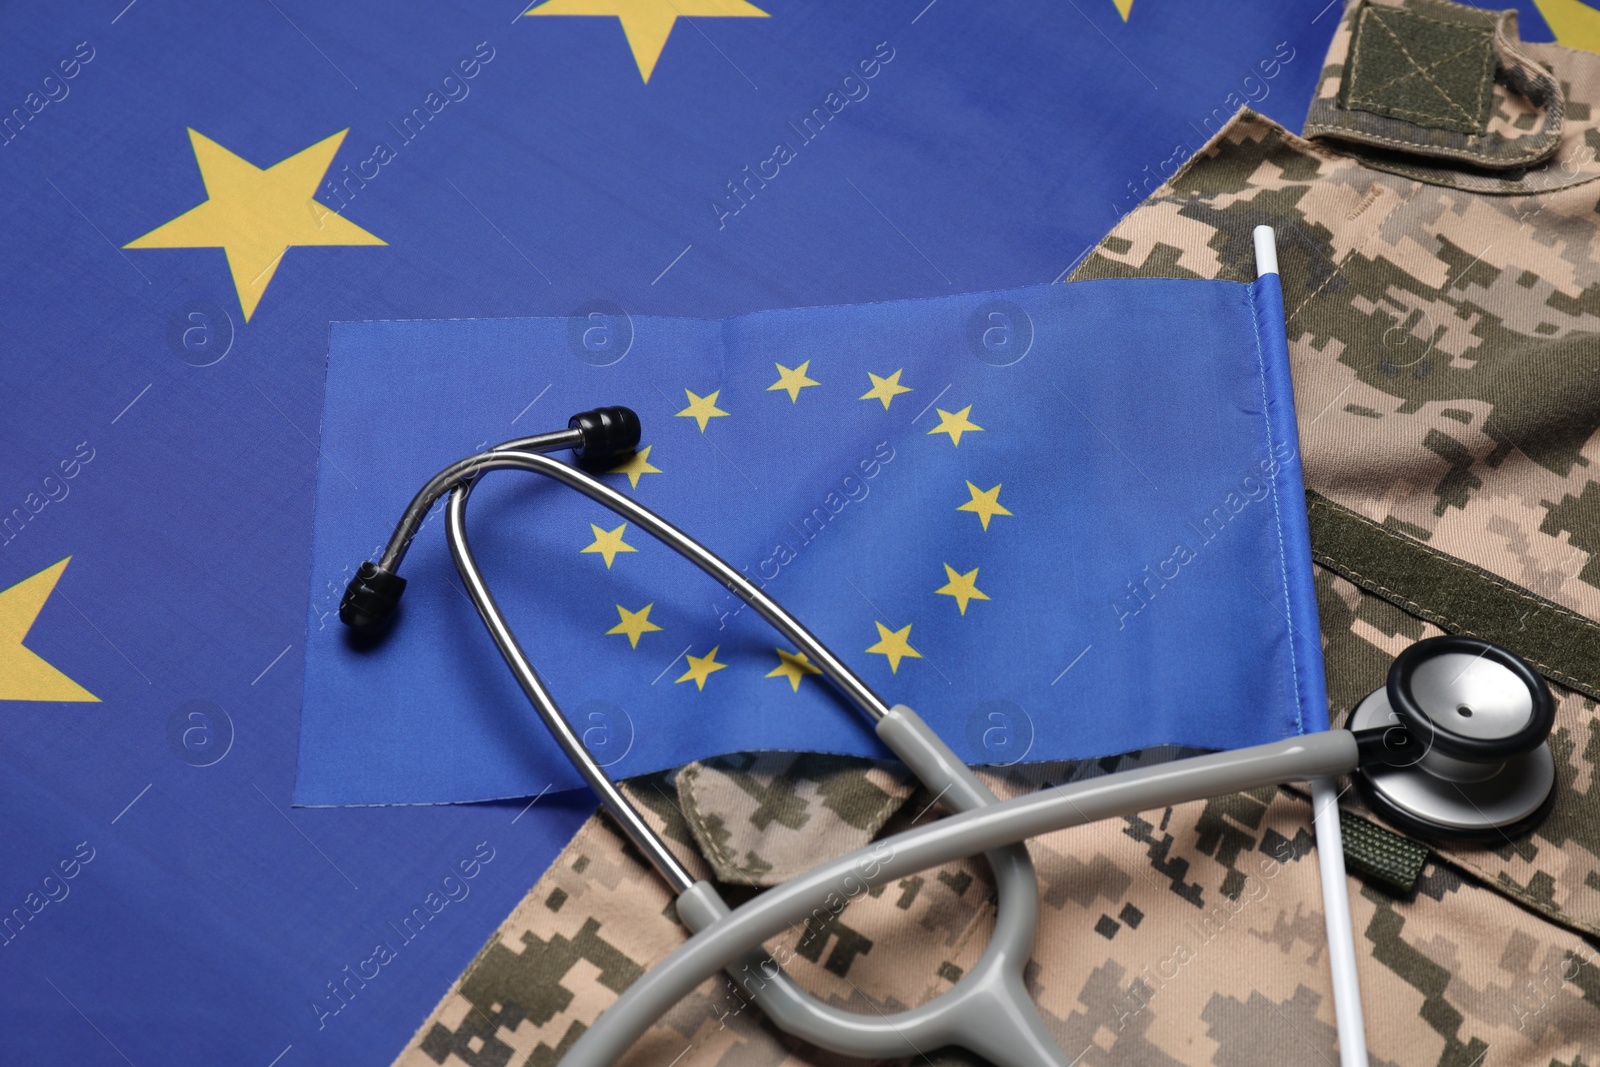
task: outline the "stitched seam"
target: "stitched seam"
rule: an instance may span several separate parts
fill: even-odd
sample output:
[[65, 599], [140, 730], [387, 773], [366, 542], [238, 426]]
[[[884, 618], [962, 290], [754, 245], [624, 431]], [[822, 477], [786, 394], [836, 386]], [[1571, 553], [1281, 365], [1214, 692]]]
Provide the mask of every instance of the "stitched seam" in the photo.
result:
[[[1489, 162], [1503, 164], [1534, 161], [1546, 151], [1545, 145], [1536, 145], [1523, 152], [1505, 156], [1486, 157], [1483, 153], [1467, 149], [1455, 149], [1447, 146], [1429, 145], [1420, 146], [1413, 140], [1392, 137], [1338, 124], [1318, 123], [1307, 125], [1307, 135], [1321, 133], [1338, 134], [1366, 142], [1376, 142], [1396, 147], [1413, 150], [1423, 147], [1465, 161], [1483, 163], [1487, 157]], [[1553, 135], [1547, 131], [1536, 136], [1547, 139]], [[1502, 142], [1507, 143], [1502, 136]]]
[[1493, 874], [1493, 881], [1500, 891], [1522, 902], [1532, 910], [1559, 923], [1578, 930], [1600, 933], [1600, 925], [1584, 921], [1568, 912], [1559, 905], [1534, 895], [1525, 888], [1516, 884], [1504, 870], [1492, 870], [1464, 856], [1451, 851], [1452, 860], [1477, 872], [1487, 880], [1489, 875]]
[[[1600, 934], [1600, 924], [1584, 921], [1557, 905], [1534, 896], [1510, 880], [1506, 871], [1489, 868], [1473, 858], [1472, 852], [1461, 847], [1420, 841], [1431, 849], [1436, 863], [1463, 870], [1480, 878], [1491, 891], [1499, 892], [1522, 903], [1538, 916], [1580, 933], [1589, 932]], [[1283, 794], [1309, 806], [1309, 795], [1298, 784], [1280, 786]], [[1370, 821], [1370, 816], [1349, 812]]]
[[[1323, 551], [1313, 551], [1315, 561], [1348, 577], [1426, 620], [1469, 636], [1483, 636], [1479, 632], [1464, 625], [1458, 620], [1422, 605], [1407, 594], [1389, 587]], [[1455, 568], [1467, 571], [1519, 599], [1592, 628], [1590, 620], [1558, 605], [1541, 600], [1480, 570], [1421, 544], [1407, 539], [1406, 545]], [[1553, 666], [1534, 659], [1526, 653], [1519, 653], [1548, 676], [1581, 690], [1593, 689], [1593, 683], [1583, 681]], [[1311, 510], [1321, 509], [1342, 518], [1354, 519], [1392, 538], [1398, 537], [1380, 525], [1356, 513], [1336, 510], [1314, 501], [1310, 506]]]
[[[1458, 58], [1478, 47], [1483, 42], [1475, 42], [1464, 47], [1456, 52], [1441, 58], [1430, 64], [1425, 68], [1417, 66], [1413, 60], [1413, 70], [1396, 76], [1388, 81], [1367, 91], [1368, 95], [1380, 92], [1393, 86], [1399, 82], [1416, 74], [1424, 74]], [[1454, 106], [1470, 119], [1471, 117], [1459, 103], [1449, 96], [1440, 88], [1441, 95], [1445, 96], [1446, 100]], [[1480, 80], [1480, 82], [1476, 106], [1481, 108], [1483, 97], [1482, 84]], [[1487, 71], [1487, 61], [1482, 65]], [[1483, 37], [1488, 38], [1490, 34], [1484, 33]], [[1356, 91], [1353, 87], [1352, 92]]]
[[[1430, 170], [1427, 161], [1417, 164], [1364, 160], [1362, 166], [1403, 177], [1413, 182], [1431, 186], [1463, 190], [1479, 195], [1504, 197], [1523, 196], [1533, 197], [1558, 192], [1600, 180], [1600, 170], [1579, 173], [1567, 178], [1549, 176], [1555, 173], [1554, 168], [1534, 172], [1524, 171], [1524, 179], [1496, 178], [1474, 178], [1461, 172], [1436, 167]], [[1529, 173], [1544, 180], [1542, 184], [1534, 185], [1525, 180]], [[1498, 187], [1495, 182], [1502, 183], [1508, 187]]]
[[[1293, 603], [1290, 599], [1279, 492], [1275, 478], [1269, 479], [1274, 507], [1275, 527], [1279, 549], [1280, 571], [1285, 601], [1285, 613], [1290, 622], [1290, 631], [1288, 647], [1294, 691], [1297, 732], [1304, 735], [1303, 703], [1296, 656], [1296, 642], [1293, 626]], [[1259, 321], [1260, 309], [1256, 299], [1255, 285], [1251, 284], [1246, 290], [1255, 335], [1264, 422], [1269, 453], [1274, 455], [1272, 424], [1267, 394], [1265, 362]]]
[[[1351, 57], [1350, 70], [1352, 77], [1351, 94], [1355, 96], [1354, 82], [1361, 68], [1360, 63], [1361, 50], [1366, 40], [1367, 25], [1375, 25], [1384, 30], [1410, 64], [1413, 69], [1368, 92], [1377, 92], [1419, 72], [1437, 90], [1447, 103], [1466, 116], [1465, 111], [1426, 72], [1405, 47], [1398, 34], [1385, 22], [1376, 9], [1368, 7], [1362, 10]], [[1442, 20], [1419, 15], [1415, 17], [1439, 24], [1444, 24]], [[1411, 111], [1406, 113], [1435, 117], [1419, 112]]]
[[[993, 914], [998, 925], [998, 882], [991, 882], [991, 892], [996, 898], [995, 903], [986, 903], [984, 908], [977, 909], [966, 927], [951, 948], [949, 955], [953, 957], [957, 956], [973, 942], [986, 915]], [[936, 969], [934, 975], [924, 988], [919, 1003], [925, 1004], [934, 998], [940, 979]], [[936, 878], [938, 871], [953, 868], [959, 869], [960, 861], [955, 861], [926, 872], [930, 879]], [[962, 975], [970, 973], [970, 969]]]
[[863, 831], [840, 818], [851, 832], [862, 833], [867, 841], [875, 840], [882, 829], [884, 823], [909, 799], [909, 795], [897, 797], [891, 793], [885, 792], [883, 801], [874, 809], [869, 821], [878, 825], [871, 831]]
[[[1381, 228], [1381, 224], [1369, 223], [1366, 231], [1357, 243], [1353, 245], [1337, 263], [1333, 263], [1333, 271], [1290, 313], [1286, 312], [1285, 321], [1286, 327], [1304, 308], [1343, 272], [1344, 265], [1356, 256], [1363, 253]], [[1414, 182], [1412, 189], [1396, 206], [1395, 211], [1402, 210], [1423, 186]], [[1381, 194], [1388, 187], [1374, 183], [1373, 189]]]
[[[693, 787], [698, 779], [698, 772], [691, 763], [680, 770], [680, 807], [706, 853], [706, 857], [716, 867], [736, 872], [752, 879], [752, 884], [768, 873], [754, 865], [743, 864], [736, 859], [733, 853], [716, 842], [707, 822], [700, 812]], [[883, 802], [875, 809], [872, 819], [882, 827], [882, 823], [904, 804], [906, 798], [887, 794]], [[876, 837], [876, 831], [867, 837]]]
[[[1179, 182], [1192, 170], [1218, 155], [1233, 143], [1225, 141], [1225, 135], [1251, 119], [1259, 119], [1266, 123], [1274, 123], [1270, 118], [1243, 106], [1233, 117], [1140, 205], [1159, 202], [1185, 203], [1189, 197], [1177, 192]], [[1273, 138], [1298, 153], [1313, 159], [1319, 171], [1323, 164], [1347, 160], [1355, 161], [1354, 157], [1300, 136], [1280, 126], [1273, 125], [1265, 129], [1260, 143], [1265, 144], [1269, 138]], [[1121, 226], [1120, 222], [1107, 237], [1116, 235]], [[1107, 238], [1102, 238], [1095, 251], [1100, 250]], [[1249, 116], [1242, 123], [1240, 116]]]
[[1409, 548], [1420, 552], [1458, 569], [1467, 570], [1491, 584], [1525, 601], [1549, 610], [1572, 621], [1594, 629], [1597, 624], [1576, 611], [1536, 596], [1501, 578], [1413, 539], [1404, 537], [1363, 515], [1327, 502], [1316, 501], [1311, 504], [1312, 509], [1321, 509], [1342, 518], [1350, 519], [1382, 533], [1385, 537], [1401, 541]]
[[866, 835], [868, 840], [876, 839], [884, 824], [909, 798], [909, 793], [905, 796], [897, 797], [890, 793], [886, 793], [884, 801], [876, 810], [871, 821], [877, 824], [875, 829]]
[[[1515, 62], [1518, 73], [1532, 83], [1544, 85], [1546, 120], [1543, 134], [1559, 136], [1565, 113], [1565, 96], [1552, 74], [1539, 64], [1516, 49], [1505, 31], [1506, 20], [1503, 16], [1495, 31], [1495, 43], [1507, 58]], [[1522, 95], [1537, 103], [1532, 97], [1518, 91]]]
[[679, 773], [679, 779], [689, 779], [679, 787], [681, 809], [712, 864], [714, 869], [721, 868], [755, 879], [759, 876], [756, 868], [739, 864], [730, 853], [717, 842], [695, 801], [693, 787], [699, 773], [690, 764]]
[[[1391, 28], [1380, 17], [1375, 23], [1387, 32], [1411, 66], [1411, 70], [1374, 89], [1369, 90], [1368, 102], [1398, 112], [1420, 115], [1431, 118], [1444, 118], [1448, 116], [1427, 112], [1419, 112], [1387, 105], [1373, 99], [1371, 95], [1411, 77], [1419, 75], [1434, 89], [1449, 107], [1460, 113], [1464, 121], [1475, 122], [1474, 117], [1441, 86], [1428, 72], [1440, 65], [1465, 54], [1477, 45], [1470, 45], [1460, 51], [1425, 68], [1415, 60]], [[1482, 93], [1480, 82], [1479, 97], [1480, 108]]]
[[[1387, 586], [1324, 553], [1320, 553], [1315, 556], [1317, 561], [1356, 581], [1373, 592], [1378, 593], [1424, 620], [1432, 622], [1453, 632], [1475, 637], [1483, 637], [1481, 633], [1443, 614], [1423, 606], [1402, 593]], [[1588, 684], [1567, 674], [1559, 669], [1524, 655], [1522, 656], [1548, 676], [1579, 689], [1591, 688]]]
[[[1366, 110], [1383, 109], [1381, 113], [1396, 116], [1403, 116], [1426, 120], [1436, 120], [1445, 117], [1437, 113], [1399, 107], [1372, 100], [1358, 100], [1352, 96], [1351, 105]], [[1448, 130], [1444, 132], [1463, 132], [1456, 130]]]

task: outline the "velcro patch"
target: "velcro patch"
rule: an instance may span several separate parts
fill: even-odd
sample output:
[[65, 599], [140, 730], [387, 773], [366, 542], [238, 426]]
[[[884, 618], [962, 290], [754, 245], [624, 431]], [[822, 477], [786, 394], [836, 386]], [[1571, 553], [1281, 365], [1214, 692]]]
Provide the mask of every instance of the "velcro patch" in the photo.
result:
[[1341, 86], [1340, 103], [1343, 108], [1393, 117], [1431, 128], [1473, 134], [1485, 133], [1492, 112], [1495, 61], [1491, 29], [1434, 17], [1416, 11], [1367, 5], [1357, 15], [1350, 55]]

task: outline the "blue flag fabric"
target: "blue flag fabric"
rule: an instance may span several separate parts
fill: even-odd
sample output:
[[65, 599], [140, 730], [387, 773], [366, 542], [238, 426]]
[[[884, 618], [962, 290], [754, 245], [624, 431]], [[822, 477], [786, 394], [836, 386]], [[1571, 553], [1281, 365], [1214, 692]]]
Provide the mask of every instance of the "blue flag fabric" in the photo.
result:
[[[7, 191], [0, 413], [0, 806], [10, 816], [0, 851], [0, 997], [28, 1025], [7, 1034], [8, 1063], [385, 1063], [585, 815], [585, 795], [445, 809], [293, 809], [318, 428], [332, 321], [567, 314], [605, 300], [638, 315], [725, 317], [765, 307], [857, 302], [1029, 285], [1055, 278], [1243, 103], [1299, 128], [1337, 8], [1264, 0], [1031, 0], [1005, 5], [756, 1], [768, 18], [680, 18], [664, 42], [633, 41], [619, 19], [520, 15], [534, 4], [344, 2], [199, 5], [100, 0], [78, 5], [11, 5], [0, 19], [0, 169]], [[363, 987], [376, 944], [485, 840], [498, 857]], [[1529, 0], [1521, 0], [1525, 38], [1549, 37]]]
[[[336, 324], [322, 434], [298, 801], [307, 805], [451, 801], [518, 796], [581, 785], [523, 699], [455, 578], [439, 521], [426, 526], [406, 558], [407, 597], [398, 623], [375, 649], [354, 645], [335, 615], [342, 588], [432, 472], [487, 443], [565, 425], [569, 413], [606, 402], [633, 406], [645, 426], [640, 450], [604, 478], [701, 540], [779, 600], [888, 701], [911, 704], [971, 764], [1103, 755], [1165, 742], [1228, 749], [1324, 726], [1325, 703], [1289, 372], [1276, 276], [1256, 283], [1114, 280], [873, 305], [756, 313], [732, 319], [536, 319]], [[552, 481], [497, 472], [474, 495], [470, 527], [481, 564], [535, 664], [613, 774], [626, 777], [729, 751], [772, 749], [886, 755], [859, 718], [755, 612], [638, 528]]]

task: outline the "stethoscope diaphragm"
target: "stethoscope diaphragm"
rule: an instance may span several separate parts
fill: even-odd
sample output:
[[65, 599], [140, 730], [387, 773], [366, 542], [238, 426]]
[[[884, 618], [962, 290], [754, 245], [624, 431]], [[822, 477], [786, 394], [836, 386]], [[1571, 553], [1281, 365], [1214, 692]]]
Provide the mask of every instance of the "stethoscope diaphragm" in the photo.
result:
[[1385, 730], [1398, 754], [1385, 762], [1365, 761], [1353, 776], [1369, 805], [1387, 822], [1425, 837], [1479, 840], [1511, 837], [1532, 827], [1546, 815], [1555, 790], [1555, 765], [1547, 741], [1554, 714], [1553, 699], [1543, 681], [1523, 660], [1503, 648], [1472, 637], [1449, 635], [1420, 641], [1406, 649], [1392, 664], [1386, 685], [1364, 698], [1347, 724], [1352, 731]]

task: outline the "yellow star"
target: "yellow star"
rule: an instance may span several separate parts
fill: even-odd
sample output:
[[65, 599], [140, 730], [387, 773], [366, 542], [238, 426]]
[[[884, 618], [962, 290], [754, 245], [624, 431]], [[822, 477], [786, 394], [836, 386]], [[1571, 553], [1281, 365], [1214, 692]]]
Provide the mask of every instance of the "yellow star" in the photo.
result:
[[869, 653], [883, 654], [888, 658], [892, 673], [897, 673], [899, 664], [903, 658], [923, 658], [909, 643], [909, 635], [913, 624], [909, 624], [897, 631], [892, 631], [882, 623], [875, 621], [880, 640], [865, 650]]
[[883, 377], [867, 372], [874, 387], [857, 399], [863, 400], [880, 400], [885, 410], [889, 410], [892, 399], [896, 396], [913, 390], [900, 384], [900, 378], [904, 368], [895, 370], [889, 377]]
[[822, 670], [809, 662], [806, 654], [786, 652], [782, 649], [774, 649], [780, 661], [779, 666], [765, 675], [766, 678], [783, 677], [789, 681], [793, 691], [797, 692], [804, 677], [809, 674], [820, 674]]
[[689, 402], [685, 409], [676, 413], [676, 417], [693, 417], [697, 421], [700, 431], [704, 433], [710, 419], [716, 417], [726, 417], [729, 413], [717, 407], [716, 403], [720, 395], [720, 390], [713, 391], [703, 398], [690, 390], [684, 389]]
[[649, 473], [662, 473], [660, 469], [649, 463], [649, 457], [652, 447], [648, 445], [637, 451], [624, 463], [607, 472], [614, 474], [624, 474], [629, 478], [631, 489], [637, 487], [642, 476]]
[[637, 551], [633, 546], [626, 544], [623, 538], [628, 524], [624, 522], [611, 531], [604, 531], [598, 525], [590, 524], [595, 538], [594, 542], [582, 549], [580, 553], [599, 553], [603, 556], [606, 568], [610, 569], [616, 556], [621, 553], [631, 553]]
[[689, 670], [675, 680], [675, 684], [693, 680], [699, 690], [703, 691], [706, 681], [712, 673], [724, 669], [727, 665], [716, 661], [716, 656], [720, 646], [715, 646], [705, 657], [685, 656], [689, 665]]
[[941, 420], [940, 425], [929, 431], [929, 435], [944, 433], [950, 437], [954, 445], [958, 447], [963, 432], [980, 432], [984, 429], [971, 421], [968, 417], [973, 407], [969, 405], [958, 412], [953, 413], [940, 409], [936, 409]]
[[792, 402], [797, 402], [799, 393], [803, 388], [817, 386], [821, 384], [807, 376], [810, 359], [791, 369], [775, 362], [775, 366], [779, 373], [779, 379], [772, 385], [766, 391], [788, 391]]
[[960, 614], [964, 615], [970, 600], [987, 600], [991, 598], [976, 587], [978, 567], [965, 574], [960, 574], [948, 564], [943, 564], [948, 578], [947, 584], [936, 590], [937, 594], [953, 596], [957, 601]]
[[1568, 47], [1600, 52], [1600, 11], [1578, 0], [1535, 0], [1535, 4], [1559, 43]]
[[645, 632], [660, 632], [663, 628], [649, 621], [649, 613], [653, 607], [652, 603], [637, 611], [630, 611], [619, 604], [615, 605], [621, 620], [617, 625], [606, 631], [606, 635], [627, 635], [631, 648], [637, 648], [639, 640]]
[[100, 702], [97, 698], [22, 644], [70, 560], [70, 556], [0, 592], [0, 700], [79, 702]]
[[548, 0], [542, 4], [526, 11], [524, 15], [613, 16], [619, 19], [643, 79], [647, 84], [677, 17], [768, 17], [767, 13], [742, 0]]
[[259, 168], [191, 128], [190, 139], [209, 199], [123, 247], [130, 248], [224, 248], [246, 322], [250, 319], [289, 246], [382, 245], [386, 243], [315, 200], [314, 195], [348, 130], [333, 135], [266, 169]]
[[979, 490], [974, 483], [967, 481], [967, 486], [971, 499], [966, 503], [959, 506], [956, 510], [976, 513], [980, 518], [983, 529], [987, 530], [991, 517], [996, 515], [1011, 516], [1011, 512], [998, 502], [998, 496], [1002, 486], [998, 484], [988, 490]]
[[1114, 0], [1114, 4], [1125, 22], [1129, 19], [1134, 0]]

